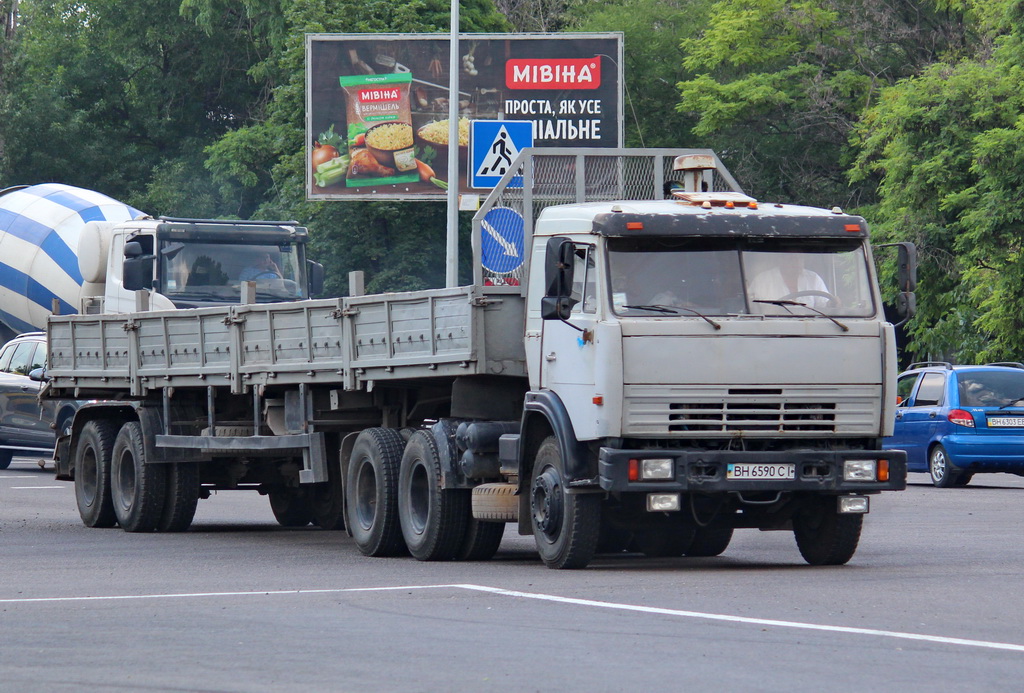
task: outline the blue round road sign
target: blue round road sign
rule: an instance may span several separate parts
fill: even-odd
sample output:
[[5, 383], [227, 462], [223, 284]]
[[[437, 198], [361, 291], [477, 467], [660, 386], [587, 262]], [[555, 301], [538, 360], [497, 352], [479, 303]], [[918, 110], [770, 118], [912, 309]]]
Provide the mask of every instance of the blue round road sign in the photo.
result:
[[504, 274], [516, 271], [524, 262], [524, 219], [519, 213], [512, 209], [504, 207], [497, 207], [488, 212], [481, 222], [481, 264], [487, 270], [496, 274]]

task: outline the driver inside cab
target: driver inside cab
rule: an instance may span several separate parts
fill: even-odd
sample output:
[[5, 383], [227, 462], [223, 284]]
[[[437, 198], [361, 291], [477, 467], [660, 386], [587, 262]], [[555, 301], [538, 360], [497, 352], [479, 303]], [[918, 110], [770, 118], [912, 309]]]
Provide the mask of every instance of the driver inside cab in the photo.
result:
[[[818, 274], [804, 266], [804, 255], [797, 253], [778, 253], [772, 255], [773, 264], [755, 275], [748, 288], [748, 293], [751, 301], [764, 300], [791, 300], [800, 302], [819, 310], [823, 310], [829, 302], [829, 297], [817, 293], [807, 294], [802, 292], [814, 292], [829, 293], [826, 284]], [[755, 304], [756, 307], [765, 308], [768, 304]]]

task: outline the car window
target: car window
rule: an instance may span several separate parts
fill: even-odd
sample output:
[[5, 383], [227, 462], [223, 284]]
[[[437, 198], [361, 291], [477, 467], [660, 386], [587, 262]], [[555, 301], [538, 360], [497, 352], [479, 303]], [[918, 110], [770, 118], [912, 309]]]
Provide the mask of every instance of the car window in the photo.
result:
[[36, 349], [32, 358], [29, 371], [46, 366], [47, 354], [47, 345], [43, 341], [36, 344]]
[[1016, 371], [978, 371], [958, 375], [958, 386], [961, 406], [999, 407], [1020, 403], [1024, 395], [1024, 370]]
[[15, 350], [15, 344], [7, 344], [0, 353], [0, 372], [9, 372], [9, 366], [11, 358]]
[[908, 406], [911, 393], [919, 376], [918, 372], [913, 374], [905, 375], [900, 377], [897, 382], [897, 400], [898, 406]]
[[921, 382], [914, 400], [914, 406], [936, 406], [943, 402], [943, 393], [945, 381], [945, 375], [941, 373], [924, 373], [921, 379]]
[[26, 376], [32, 369], [33, 359], [33, 355], [36, 349], [36, 342], [22, 342], [15, 347], [14, 352], [8, 365], [8, 372]]

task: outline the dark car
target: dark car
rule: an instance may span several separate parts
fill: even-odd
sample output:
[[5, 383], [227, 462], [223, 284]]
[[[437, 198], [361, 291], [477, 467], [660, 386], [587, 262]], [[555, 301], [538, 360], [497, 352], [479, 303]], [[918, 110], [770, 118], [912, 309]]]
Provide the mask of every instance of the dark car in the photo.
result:
[[41, 405], [37, 397], [42, 383], [29, 379], [29, 372], [46, 365], [47, 345], [45, 332], [23, 334], [5, 344], [0, 350], [0, 469], [7, 469], [15, 455], [44, 455], [48, 457], [52, 455], [56, 439], [56, 430], [61, 430], [70, 425], [77, 403], [48, 401]]
[[913, 365], [899, 376], [897, 383], [898, 403], [893, 435], [884, 439], [883, 446], [888, 449], [902, 449], [908, 453], [908, 470], [912, 472], [929, 472], [935, 487], [965, 486], [975, 473], [1006, 472], [1024, 476], [1024, 363], [1006, 363], [979, 365], [954, 365], [944, 362], [928, 362]]

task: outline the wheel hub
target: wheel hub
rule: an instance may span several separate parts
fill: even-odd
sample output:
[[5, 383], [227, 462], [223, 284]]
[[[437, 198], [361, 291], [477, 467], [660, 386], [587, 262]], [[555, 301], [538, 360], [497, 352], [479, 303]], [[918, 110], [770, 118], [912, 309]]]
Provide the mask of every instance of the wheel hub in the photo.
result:
[[551, 468], [547, 468], [533, 481], [531, 503], [535, 527], [550, 539], [557, 538], [561, 526], [563, 514], [563, 503], [560, 477], [557, 471]]

